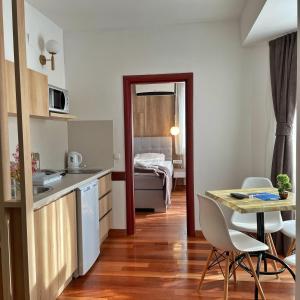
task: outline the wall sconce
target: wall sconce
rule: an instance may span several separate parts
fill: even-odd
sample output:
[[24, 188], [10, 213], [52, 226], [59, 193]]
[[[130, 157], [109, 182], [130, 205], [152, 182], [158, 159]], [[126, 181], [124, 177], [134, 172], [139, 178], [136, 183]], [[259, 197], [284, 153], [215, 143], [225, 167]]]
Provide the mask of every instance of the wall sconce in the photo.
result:
[[171, 126], [170, 132], [172, 136], [177, 136], [180, 132], [180, 131], [179, 127], [175, 126], [173, 126], [172, 128]]
[[41, 65], [45, 66], [48, 61], [51, 61], [51, 69], [54, 70], [55, 70], [55, 62], [54, 55], [55, 55], [59, 52], [60, 48], [59, 49], [59, 44], [57, 41], [53, 40], [50, 40], [46, 43], [45, 47], [48, 53], [51, 54], [51, 58], [49, 59], [47, 59], [45, 55], [40, 55], [39, 59], [41, 64]]

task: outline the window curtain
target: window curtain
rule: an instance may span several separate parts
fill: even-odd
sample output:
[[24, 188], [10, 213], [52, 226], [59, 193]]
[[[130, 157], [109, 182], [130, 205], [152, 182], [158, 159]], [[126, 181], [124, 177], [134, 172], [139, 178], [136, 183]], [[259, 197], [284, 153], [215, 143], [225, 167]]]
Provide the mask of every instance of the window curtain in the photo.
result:
[[[290, 176], [292, 183], [296, 184], [293, 177], [293, 170], [295, 163], [293, 160], [293, 140], [292, 135], [294, 116], [295, 118], [296, 98], [297, 64], [297, 33], [292, 33], [271, 41], [269, 42], [270, 52], [270, 68], [273, 104], [277, 124], [276, 135], [273, 156], [271, 178], [274, 186], [276, 186], [276, 176], [280, 173], [285, 173]], [[290, 240], [285, 237], [280, 233], [276, 233], [274, 236], [275, 245], [279, 253], [285, 253], [289, 245]], [[294, 212], [282, 212], [283, 220], [294, 218]]]
[[185, 143], [186, 137], [186, 128], [185, 107], [185, 83], [176, 83], [175, 98], [175, 124], [179, 129], [179, 133], [175, 138], [175, 153], [178, 155], [182, 156], [183, 163], [183, 167], [185, 166], [186, 142]]

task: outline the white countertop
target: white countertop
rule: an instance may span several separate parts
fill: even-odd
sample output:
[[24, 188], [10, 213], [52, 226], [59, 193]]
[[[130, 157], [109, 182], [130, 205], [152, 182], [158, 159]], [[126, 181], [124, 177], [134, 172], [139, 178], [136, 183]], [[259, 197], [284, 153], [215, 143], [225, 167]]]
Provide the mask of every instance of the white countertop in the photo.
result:
[[112, 169], [108, 169], [97, 173], [91, 174], [67, 174], [60, 180], [50, 185], [51, 189], [44, 193], [34, 196], [33, 200], [34, 200], [33, 208], [36, 210], [41, 208], [46, 205], [50, 204], [52, 202], [57, 200], [65, 195], [86, 184], [90, 182], [108, 174], [112, 172]]

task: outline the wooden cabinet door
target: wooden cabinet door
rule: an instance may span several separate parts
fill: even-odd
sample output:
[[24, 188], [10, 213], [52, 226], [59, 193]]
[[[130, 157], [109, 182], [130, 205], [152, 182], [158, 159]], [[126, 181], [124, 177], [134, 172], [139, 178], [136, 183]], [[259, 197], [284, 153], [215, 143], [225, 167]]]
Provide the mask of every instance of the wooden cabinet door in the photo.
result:
[[99, 215], [100, 219], [109, 211], [112, 209], [112, 193], [110, 193], [108, 194], [99, 200]]
[[30, 115], [35, 116], [45, 117], [49, 117], [49, 111], [48, 88], [48, 78], [47, 76], [35, 71], [28, 69], [28, 86], [30, 106]]
[[[41, 73], [34, 71], [30, 69], [27, 69], [27, 79], [28, 91], [29, 107], [29, 111], [31, 116], [44, 117], [49, 117], [49, 108], [48, 85], [48, 77]], [[16, 114], [16, 101], [15, 78], [14, 63], [6, 60], [6, 92], [8, 108], [8, 112], [12, 114]]]
[[58, 255], [59, 287], [59, 292], [63, 292], [62, 291], [68, 283], [73, 274], [77, 269], [78, 264], [77, 247], [77, 238], [76, 203], [76, 196], [75, 191], [69, 194], [56, 201], [56, 205], [58, 222]]
[[100, 240], [101, 244], [108, 236], [109, 231], [111, 227], [112, 219], [112, 213], [111, 211], [103, 217], [100, 221]]
[[46, 300], [51, 300], [56, 299], [58, 290], [58, 263], [57, 240], [58, 242], [57, 231], [56, 204], [52, 203], [34, 212], [35, 232], [36, 265], [37, 293], [37, 299]]
[[111, 174], [109, 174], [104, 176], [99, 179], [99, 197], [101, 197], [110, 191], [111, 191], [112, 187]]

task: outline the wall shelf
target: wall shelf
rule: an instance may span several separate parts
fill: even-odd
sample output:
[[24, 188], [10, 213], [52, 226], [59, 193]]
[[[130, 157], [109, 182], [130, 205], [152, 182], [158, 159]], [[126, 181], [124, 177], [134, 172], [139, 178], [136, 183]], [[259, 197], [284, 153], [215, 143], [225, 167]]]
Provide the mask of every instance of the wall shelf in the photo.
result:
[[50, 114], [49, 119], [54, 120], [66, 120], [64, 121], [72, 120], [76, 118], [76, 116], [69, 114], [63, 114], [52, 112], [50, 112]]
[[[54, 120], [67, 121], [71, 120], [76, 119], [76, 116], [69, 114], [62, 114], [49, 112], [49, 116], [42, 116], [30, 115], [30, 118], [40, 119], [47, 120]], [[15, 113], [10, 113], [9, 111], [8, 115], [11, 117], [15, 117], [18, 115]]]

